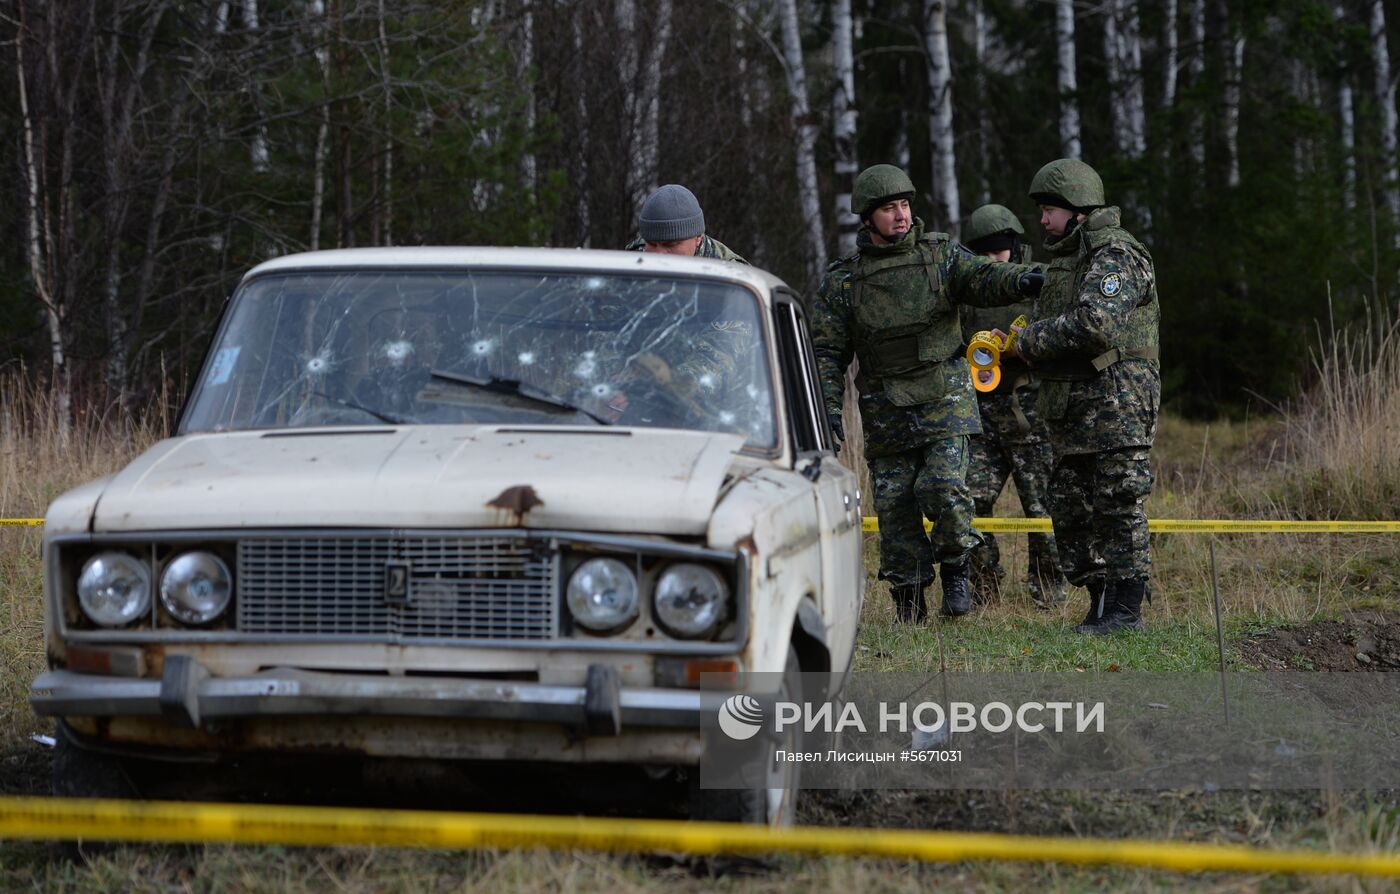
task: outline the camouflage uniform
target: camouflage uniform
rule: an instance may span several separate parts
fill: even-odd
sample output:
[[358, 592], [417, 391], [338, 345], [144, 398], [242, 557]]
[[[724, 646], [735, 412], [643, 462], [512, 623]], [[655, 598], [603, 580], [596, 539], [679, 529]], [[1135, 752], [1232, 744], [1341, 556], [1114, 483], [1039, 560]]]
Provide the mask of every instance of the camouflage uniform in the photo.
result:
[[[1048, 517], [1045, 497], [1055, 457], [1045, 427], [1035, 410], [1039, 386], [1020, 359], [1002, 358], [1002, 379], [994, 392], [977, 393], [983, 434], [972, 436], [967, 481], [978, 517], [990, 517], [1008, 478], [1014, 478], [1017, 494], [1025, 517]], [[1033, 533], [1028, 535], [1029, 555], [1027, 586], [1036, 603], [1049, 603], [1063, 598], [1063, 586], [1055, 540], [1052, 534]], [[1003, 575], [995, 536], [984, 532], [984, 543], [971, 554], [973, 582], [980, 598], [988, 599], [996, 590]], [[962, 309], [963, 333], [966, 342], [978, 331], [998, 328], [1007, 332], [1011, 319], [1033, 311], [1029, 302], [994, 311]], [[1021, 262], [1029, 262], [1029, 250], [1026, 246]]]
[[[1097, 633], [1140, 624], [1140, 606], [1151, 570], [1145, 502], [1153, 483], [1149, 459], [1160, 403], [1158, 344], [1159, 306], [1152, 261], [1147, 249], [1122, 227], [1117, 207], [1098, 207], [1063, 237], [1047, 246], [1053, 257], [1047, 269], [1045, 287], [1035, 304], [1034, 322], [1020, 335], [1020, 351], [1042, 381], [1038, 409], [1048, 428], [1057, 459], [1052, 476], [1049, 505], [1064, 571], [1071, 582], [1091, 588], [1091, 610], [1080, 630]], [[1091, 175], [1101, 195], [1101, 183], [1086, 164], [1061, 160], [1043, 168], [1035, 182], [1054, 181], [1054, 165], [1062, 178]], [[1093, 604], [1095, 592], [1102, 593], [1099, 612]], [[1032, 186], [1033, 199], [1046, 193]], [[1071, 192], [1075, 183], [1065, 180], [1064, 189]]]
[[[730, 406], [743, 405], [729, 400], [714, 400], [744, 386], [737, 372], [741, 358], [752, 354], [756, 346], [755, 335], [747, 321], [715, 320], [705, 333], [694, 338], [689, 347], [691, 355], [666, 372], [667, 382], [675, 392], [704, 407], [714, 404]], [[695, 257], [732, 262], [749, 266], [749, 262], [719, 241], [707, 235], [702, 235]], [[625, 246], [625, 251], [644, 251], [646, 242], [639, 236]]]
[[[867, 227], [859, 231], [856, 252], [831, 264], [814, 300], [811, 317], [812, 338], [828, 417], [840, 420], [846, 369], [855, 355], [859, 357], [860, 408], [880, 530], [881, 579], [920, 591], [933, 577], [933, 561], [944, 565], [945, 590], [950, 566], [962, 573], [964, 559], [982, 540], [972, 526], [973, 504], [966, 485], [967, 437], [981, 430], [967, 362], [962, 353], [956, 302], [996, 307], [1024, 298], [1020, 284], [1028, 268], [979, 258], [939, 233], [927, 233], [916, 217], [910, 230], [897, 244], [875, 244]], [[933, 521], [932, 548], [924, 531], [921, 515]]]
[[[733, 251], [721, 242], [707, 235], [703, 235], [699, 246], [694, 257], [700, 257], [749, 265], [747, 260]], [[631, 251], [641, 251], [645, 249], [646, 242], [639, 236], [625, 246], [624, 250]]]

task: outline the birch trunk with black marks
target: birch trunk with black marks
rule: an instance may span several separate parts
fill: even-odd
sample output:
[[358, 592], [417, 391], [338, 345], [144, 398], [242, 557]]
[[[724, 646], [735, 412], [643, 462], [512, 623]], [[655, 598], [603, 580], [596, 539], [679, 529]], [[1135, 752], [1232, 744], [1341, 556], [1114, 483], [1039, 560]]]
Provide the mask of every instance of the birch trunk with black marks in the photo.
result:
[[856, 152], [857, 113], [856, 108], [851, 0], [832, 0], [831, 11], [833, 30], [833, 61], [835, 86], [833, 102], [833, 129], [835, 152], [834, 168], [836, 193], [833, 205], [834, 219], [837, 223], [837, 254], [844, 256], [854, 251], [859, 220], [850, 210], [851, 195], [858, 164]]
[[324, 207], [325, 183], [330, 124], [328, 32], [324, 0], [311, 0], [309, 7], [316, 44], [314, 54], [321, 80], [322, 96], [316, 142], [313, 160], [313, 189], [309, 245], [311, 251], [319, 250]]
[[[534, 14], [532, 0], [521, 0], [520, 49], [517, 61], [517, 77], [519, 83], [527, 85], [526, 105], [525, 110], [527, 133], [534, 135], [537, 121], [537, 106], [533, 81], [534, 39]], [[534, 153], [528, 151], [523, 154], [521, 162], [523, 179], [532, 198], [538, 191], [537, 173], [537, 160]]]
[[[1356, 185], [1355, 124], [1354, 99], [1350, 79], [1350, 72], [1344, 68], [1338, 79], [1337, 95], [1340, 123], [1340, 136], [1343, 171], [1343, 205], [1346, 212], [1353, 212], [1356, 207]], [[1337, 2], [1334, 8], [1334, 16], [1339, 23], [1345, 21], [1345, 11], [1343, 3]]]
[[1178, 0], [1165, 0], [1163, 7], [1164, 16], [1163, 31], [1163, 83], [1162, 108], [1170, 111], [1175, 105], [1178, 75]]
[[1057, 83], [1059, 98], [1059, 129], [1061, 152], [1066, 157], [1078, 159], [1082, 154], [1081, 134], [1076, 67], [1075, 20], [1073, 0], [1056, 0]]
[[990, 203], [989, 167], [991, 163], [988, 136], [991, 127], [989, 112], [991, 105], [985, 73], [989, 27], [987, 17], [982, 0], [972, 0], [973, 17], [977, 107], [977, 124], [976, 143], [978, 155], [978, 206]]
[[826, 248], [821, 215], [815, 159], [816, 126], [812, 119], [807, 94], [805, 68], [801, 45], [796, 0], [780, 0], [782, 43], [790, 99], [791, 117], [796, 137], [796, 172], [805, 241], [805, 266], [809, 285], [815, 286], [824, 266]]
[[952, 77], [946, 18], [947, 8], [945, 0], [924, 0], [923, 34], [927, 59], [927, 72], [930, 90], [930, 105], [929, 112], [932, 153], [933, 192], [935, 212], [938, 218], [934, 223], [957, 238], [959, 234], [961, 218], [959, 190], [956, 175], [955, 140], [953, 117]]
[[[258, 173], [266, 173], [270, 168], [268, 136], [266, 124], [260, 122], [257, 126], [250, 147], [250, 160], [254, 171]], [[255, 42], [258, 38], [260, 28], [260, 20], [258, 0], [243, 0], [242, 15], [244, 25]], [[249, 87], [253, 94], [255, 106], [260, 106], [259, 97], [260, 89], [255, 77]]]
[[1247, 37], [1242, 33], [1232, 34], [1229, 52], [1226, 86], [1224, 92], [1225, 116], [1225, 143], [1227, 159], [1227, 185], [1232, 189], [1240, 186], [1241, 178], [1238, 139], [1244, 58]]
[[1395, 246], [1400, 249], [1400, 173], [1397, 169], [1397, 130], [1396, 85], [1391, 78], [1390, 60], [1386, 35], [1386, 24], [1383, 0], [1373, 0], [1371, 5], [1370, 30], [1374, 60], [1375, 84], [1375, 97], [1380, 119], [1382, 183], [1383, 194], [1391, 215]]
[[22, 159], [24, 182], [26, 238], [26, 260], [35, 291], [42, 306], [49, 339], [52, 390], [56, 419], [60, 437], [65, 443], [71, 431], [72, 417], [71, 373], [67, 360], [67, 333], [65, 327], [65, 307], [54, 288], [51, 273], [53, 238], [46, 211], [51, 205], [41, 186], [40, 166], [42, 162], [36, 149], [35, 122], [30, 103], [24, 50], [28, 35], [22, 11], [15, 38], [18, 97], [22, 123]]
[[[659, 154], [659, 116], [662, 69], [671, 31], [672, 0], [657, 0], [647, 8], [648, 15], [639, 23], [636, 0], [617, 0], [616, 15], [623, 36], [619, 62], [622, 68], [623, 84], [637, 84], [635, 91], [628, 91], [624, 105], [632, 123], [626, 188], [635, 209], [642, 203], [658, 186]], [[644, 37], [650, 40], [643, 55], [641, 44]]]
[[380, 193], [381, 199], [378, 220], [379, 244], [388, 246], [393, 244], [393, 163], [394, 147], [392, 133], [392, 119], [393, 99], [389, 46], [385, 23], [385, 0], [378, 0], [378, 48], [384, 115], [383, 127], [384, 135], [382, 162], [380, 169], [382, 180]]
[[[589, 179], [590, 175], [589, 158], [591, 140], [586, 90], [575, 90], [575, 113], [578, 119], [574, 136], [577, 149], [574, 159], [577, 198], [576, 205], [580, 236], [579, 245], [584, 248], [591, 247], [591, 217]], [[577, 6], [571, 18], [571, 33], [576, 65], [579, 71], [578, 82], [583, 83], [582, 73], [586, 70], [585, 46], [583, 37], [582, 12]]]
[[[1205, 0], [1192, 0], [1190, 15], [1190, 23], [1192, 39], [1191, 53], [1188, 66], [1192, 90], [1198, 90], [1204, 77], [1206, 44], [1205, 11]], [[1204, 113], [1198, 101], [1196, 110], [1192, 117], [1190, 131], [1190, 154], [1198, 172], [1204, 169], [1205, 160]]]

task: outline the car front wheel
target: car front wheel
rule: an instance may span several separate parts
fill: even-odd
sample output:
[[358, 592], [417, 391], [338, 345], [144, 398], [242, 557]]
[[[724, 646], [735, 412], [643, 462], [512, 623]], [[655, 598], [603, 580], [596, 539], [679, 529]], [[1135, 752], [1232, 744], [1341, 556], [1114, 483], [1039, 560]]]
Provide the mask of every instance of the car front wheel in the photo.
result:
[[[698, 777], [692, 781], [691, 802], [691, 816], [698, 820], [788, 826], [794, 822], [800, 790], [800, 763], [770, 759], [766, 767], [763, 786], [749, 789], [701, 789], [698, 784]], [[777, 700], [787, 702], [800, 702], [802, 698], [801, 666], [795, 649], [789, 645], [784, 673]], [[773, 751], [802, 751], [801, 724], [788, 724], [782, 738], [772, 743]]]

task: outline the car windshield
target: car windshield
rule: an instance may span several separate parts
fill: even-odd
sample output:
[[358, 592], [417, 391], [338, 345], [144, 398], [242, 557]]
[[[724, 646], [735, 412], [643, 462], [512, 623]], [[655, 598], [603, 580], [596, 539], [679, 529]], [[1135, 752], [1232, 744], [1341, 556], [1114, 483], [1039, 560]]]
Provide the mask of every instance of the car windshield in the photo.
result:
[[716, 281], [591, 273], [343, 271], [270, 274], [243, 284], [203, 370], [182, 425], [183, 433], [287, 427], [497, 423], [681, 428], [741, 434], [756, 448], [775, 445], [773, 398], [756, 295], [742, 286]]

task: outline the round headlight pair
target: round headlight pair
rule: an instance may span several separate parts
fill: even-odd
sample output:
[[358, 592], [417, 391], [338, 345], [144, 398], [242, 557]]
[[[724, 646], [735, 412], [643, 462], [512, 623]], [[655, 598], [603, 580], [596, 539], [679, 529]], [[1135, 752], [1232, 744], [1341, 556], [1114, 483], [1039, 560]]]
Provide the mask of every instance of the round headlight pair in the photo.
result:
[[[152, 590], [148, 564], [129, 553], [109, 550], [94, 556], [84, 564], [77, 582], [79, 603], [87, 617], [100, 626], [114, 628], [131, 623], [149, 610]], [[206, 624], [218, 617], [228, 606], [232, 593], [232, 577], [227, 565], [214, 553], [193, 550], [180, 555], [167, 564], [160, 580], [160, 599], [167, 611], [179, 621], [189, 624]]]
[[[698, 638], [712, 634], [728, 616], [728, 588], [718, 574], [706, 566], [680, 562], [667, 568], [657, 581], [653, 604], [656, 621], [670, 633], [681, 638]], [[567, 602], [576, 624], [596, 632], [617, 631], [637, 618], [640, 606], [639, 589], [634, 572], [620, 560], [609, 558], [595, 558], [582, 563], [571, 576], [567, 589]]]

